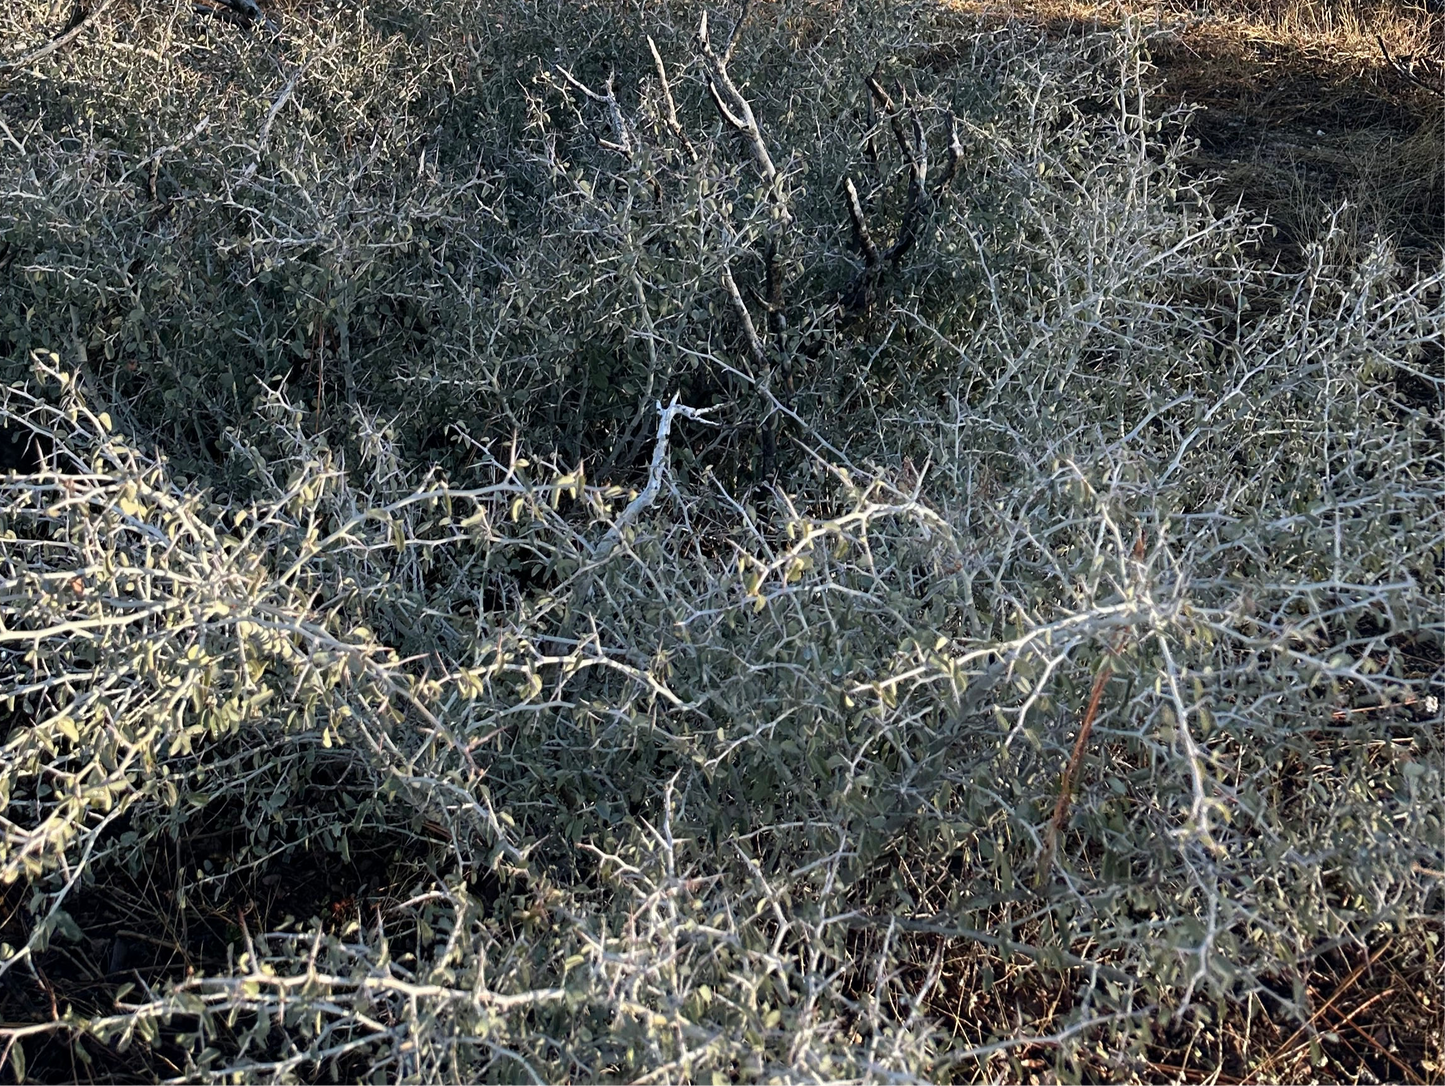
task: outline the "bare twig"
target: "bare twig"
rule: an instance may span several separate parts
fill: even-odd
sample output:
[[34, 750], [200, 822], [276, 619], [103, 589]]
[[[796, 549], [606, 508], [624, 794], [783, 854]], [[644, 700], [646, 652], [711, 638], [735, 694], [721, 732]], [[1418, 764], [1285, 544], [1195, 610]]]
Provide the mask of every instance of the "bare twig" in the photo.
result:
[[768, 366], [767, 354], [729, 265], [724, 261], [722, 275], [722, 281], [737, 314], [753, 361], [765, 373]]
[[24, 144], [16, 138], [10, 128], [5, 123], [3, 118], [0, 118], [0, 130], [21, 155], [28, 153]]
[[868, 228], [857, 190], [851, 177], [845, 179], [845, 188], [848, 209], [855, 237], [864, 254], [867, 266], [870, 270], [878, 265], [880, 258], [879, 251]]
[[680, 123], [675, 100], [664, 62], [652, 37], [648, 35], [647, 40], [658, 76], [666, 112], [666, 121], [669, 128], [682, 145], [690, 160], [694, 162], [698, 160], [697, 152]]
[[964, 149], [958, 134], [958, 125], [956, 116], [950, 111], [948, 115], [949, 133], [948, 163], [934, 193], [934, 200], [941, 199], [955, 180], [962, 160]]
[[242, 182], [249, 181], [259, 167], [260, 161], [269, 143], [269, 138], [272, 127], [278, 115], [292, 96], [299, 79], [310, 66], [311, 60], [294, 70], [266, 114], [258, 136], [255, 154], [252, 161], [242, 170]]
[[775, 200], [780, 206], [787, 221], [791, 218], [777, 189], [778, 172], [762, 136], [751, 105], [732, 80], [727, 67], [736, 39], [736, 32], [741, 23], [740, 18], [723, 55], [719, 56], [712, 47], [706, 13], [704, 13], [697, 36], [707, 68], [709, 91], [723, 119], [745, 138], [760, 174], [769, 183]]
[[1386, 63], [1397, 75], [1411, 84], [1439, 97], [1445, 97], [1445, 88], [1431, 84], [1422, 79], [1409, 67], [1398, 58], [1392, 56], [1381, 35], [1377, 33], [1376, 37]]
[[660, 489], [666, 462], [670, 432], [674, 419], [678, 416], [706, 422], [706, 415], [711, 409], [693, 409], [678, 402], [679, 395], [675, 394], [666, 409], [658, 405], [660, 417], [652, 461], [646, 486], [627, 506], [594, 549], [593, 558], [599, 561], [608, 556], [622, 540], [622, 534], [655, 499]]
[[122, 173], [120, 179], [121, 183], [140, 170], [147, 167], [154, 167], [165, 156], [179, 150], [199, 137], [210, 125], [210, 116], [203, 116], [189, 133], [180, 140], [155, 151]]

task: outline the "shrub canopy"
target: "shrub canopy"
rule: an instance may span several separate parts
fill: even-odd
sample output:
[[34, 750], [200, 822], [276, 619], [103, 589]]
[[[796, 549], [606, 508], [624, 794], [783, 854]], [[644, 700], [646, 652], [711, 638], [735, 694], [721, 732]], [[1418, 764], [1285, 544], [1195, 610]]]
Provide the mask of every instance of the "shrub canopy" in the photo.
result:
[[[1055, 1003], [1057, 1073], [1133, 1077], [1154, 1034], [1259, 1000], [1299, 1008], [1292, 971], [1330, 949], [1392, 931], [1426, 937], [1440, 908], [1445, 527], [1441, 272], [1398, 267], [1387, 241], [1350, 253], [1325, 224], [1301, 274], [1274, 272], [1252, 258], [1257, 231], [1183, 172], [1186, 118], [1151, 108], [1147, 39], [1134, 27], [1061, 44], [967, 28], [936, 7], [870, 0], [759, 5], [746, 20], [696, 4], [374, 2], [258, 19], [197, 16], [179, 2], [97, 17], [74, 44], [1, 74], [0, 347], [9, 380], [0, 407], [18, 473], [0, 484], [0, 689], [6, 714], [0, 872], [15, 903], [0, 972], [19, 977], [48, 955], [107, 962], [60, 1019], [10, 1037], [12, 1061], [61, 1027], [132, 1072], [194, 1080], [940, 1080], [1009, 1075], [1009, 1055], [1041, 1038], [1014, 1010], [1029, 993]], [[0, 16], [25, 51], [44, 41], [47, 5], [29, 1]], [[127, 974], [146, 937], [179, 953]]]

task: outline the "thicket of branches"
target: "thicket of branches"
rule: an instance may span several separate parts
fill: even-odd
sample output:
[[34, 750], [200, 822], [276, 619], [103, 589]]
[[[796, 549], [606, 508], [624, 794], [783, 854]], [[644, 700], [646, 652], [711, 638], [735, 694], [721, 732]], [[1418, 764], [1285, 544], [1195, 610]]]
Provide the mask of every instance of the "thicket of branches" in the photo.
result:
[[1182, 172], [1184, 118], [1151, 111], [1147, 42], [1132, 28], [1062, 45], [962, 28], [932, 6], [858, 0], [707, 11], [696, 5], [440, 3], [427, 10], [400, 1], [248, 15], [249, 6], [98, 5], [76, 39], [47, 53], [47, 5], [26, 2], [0, 16], [13, 52], [0, 60], [0, 344], [7, 481], [0, 483], [0, 694], [3, 707], [4, 1056], [13, 1075], [71, 1044], [95, 1077], [278, 1080], [957, 1080], [1021, 1074], [1014, 1055], [1048, 1049], [1055, 1074], [1136, 1078], [1155, 1039], [1255, 1006], [1304, 1018], [1299, 971], [1330, 949], [1395, 936], [1427, 973], [1437, 968], [1442, 849], [1445, 462], [1442, 273], [1339, 247], [1327, 221], [1302, 274], [1278, 274], [1252, 259], [1253, 230]]

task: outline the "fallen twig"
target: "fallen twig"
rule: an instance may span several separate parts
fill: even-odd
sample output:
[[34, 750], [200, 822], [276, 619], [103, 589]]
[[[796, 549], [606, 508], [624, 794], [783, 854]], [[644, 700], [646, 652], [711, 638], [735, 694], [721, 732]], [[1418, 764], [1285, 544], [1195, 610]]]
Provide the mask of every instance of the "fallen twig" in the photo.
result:
[[1254, 1069], [1256, 1075], [1262, 1077], [1295, 1051], [1297, 1042], [1305, 1035], [1314, 1033], [1314, 1023], [1333, 1007], [1335, 1003], [1351, 989], [1358, 980], [1391, 946], [1392, 940], [1386, 940], [1382, 945], [1352, 971], [1338, 986], [1332, 995], [1312, 1013], [1308, 1020], [1298, 1028]]

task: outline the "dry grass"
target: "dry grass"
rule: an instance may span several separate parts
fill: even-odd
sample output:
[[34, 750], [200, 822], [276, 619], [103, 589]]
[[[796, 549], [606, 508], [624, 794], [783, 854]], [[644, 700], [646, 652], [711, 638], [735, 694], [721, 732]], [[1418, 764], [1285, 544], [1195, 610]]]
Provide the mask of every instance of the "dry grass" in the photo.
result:
[[1439, 61], [1441, 18], [1421, 3], [1375, 2], [1316, 3], [1311, 0], [1227, 0], [1215, 6], [1214, 17], [1218, 24], [1235, 30], [1244, 37], [1319, 51], [1320, 58], [1337, 63], [1361, 61], [1374, 66], [1381, 58], [1377, 41], [1382, 38], [1393, 54]]
[[1286, 266], [1299, 267], [1303, 247], [1332, 222], [1338, 243], [1357, 253], [1378, 233], [1393, 237], [1407, 266], [1434, 261], [1445, 238], [1445, 98], [1429, 89], [1445, 86], [1445, 17], [1417, 3], [1312, 3], [1307, 0], [1222, 0], [1214, 4], [1093, 2], [1089, 0], [964, 0], [958, 8], [989, 23], [1018, 22], [1037, 26], [1054, 36], [1072, 36], [1134, 18], [1158, 28], [1151, 55], [1164, 89], [1155, 103], [1198, 106], [1190, 128], [1200, 142], [1193, 164], [1199, 175], [1216, 178], [1219, 203], [1241, 203], [1273, 224], [1265, 252]]
[[1126, 14], [1151, 20], [1159, 27], [1178, 27], [1185, 42], [1194, 47], [1265, 45], [1292, 49], [1323, 65], [1355, 67], [1357, 71], [1382, 68], [1385, 64], [1379, 44], [1381, 38], [1392, 54], [1427, 68], [1441, 61], [1442, 15], [1428, 11], [1423, 3], [1337, 2], [1322, 4], [1307, 0], [1220, 0], [1216, 3], [1157, 0], [1153, 3], [1092, 0], [963, 0], [955, 6], [993, 18], [1015, 18], [1057, 27], [1070, 23], [1117, 24]]
[[[1143, 1045], [1096, 1034], [1086, 1045], [1065, 1034], [1079, 1004], [1070, 985], [1041, 989], [1036, 972], [1001, 955], [946, 946], [941, 938], [915, 950], [921, 960], [941, 951], [944, 969], [932, 1010], [962, 1043], [973, 1044], [1022, 1010], [1042, 1036], [1057, 1032], [1054, 1044], [1028, 1044], [996, 1052], [981, 1061], [981, 1073], [994, 1081], [1041, 1083], [1061, 1082], [1060, 1055], [1067, 1050], [1092, 1082], [1145, 1083], [1401, 1082], [1418, 1086], [1445, 1081], [1445, 1016], [1441, 964], [1414, 935], [1323, 952], [1306, 971], [1276, 978], [1260, 990], [1191, 1021], [1158, 1027]], [[1287, 1005], [1296, 996], [1306, 1010], [1298, 1017]]]

